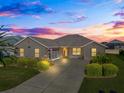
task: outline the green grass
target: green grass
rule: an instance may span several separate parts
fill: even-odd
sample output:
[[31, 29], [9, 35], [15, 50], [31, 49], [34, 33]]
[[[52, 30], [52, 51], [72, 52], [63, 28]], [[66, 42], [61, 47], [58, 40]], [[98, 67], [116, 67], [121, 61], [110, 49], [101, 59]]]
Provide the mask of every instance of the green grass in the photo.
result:
[[1, 66], [0, 71], [0, 91], [6, 90], [14, 87], [18, 85], [28, 79], [39, 73], [38, 71], [34, 69], [24, 68], [9, 67], [3, 68]]
[[117, 77], [109, 79], [92, 79], [84, 78], [83, 82], [80, 88], [79, 93], [98, 93], [98, 90], [102, 89], [103, 91], [104, 89], [105, 93], [109, 93], [110, 90], [114, 90], [118, 92], [116, 93], [124, 93], [124, 57], [121, 56], [109, 55], [112, 59], [112, 62], [119, 67], [119, 73]]

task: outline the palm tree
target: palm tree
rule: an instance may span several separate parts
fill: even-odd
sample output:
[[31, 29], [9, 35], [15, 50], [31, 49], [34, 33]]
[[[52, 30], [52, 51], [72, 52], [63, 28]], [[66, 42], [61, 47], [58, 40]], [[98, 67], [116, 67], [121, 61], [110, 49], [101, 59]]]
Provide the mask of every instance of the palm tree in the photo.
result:
[[[6, 47], [9, 45], [4, 41], [7, 41], [3, 38], [6, 36], [6, 32], [1, 32], [0, 33], [0, 61], [3, 65], [3, 67], [6, 67], [6, 64], [3, 59], [4, 59], [4, 54], [7, 53]], [[3, 25], [1, 26], [0, 27], [0, 31], [1, 31], [1, 29], [5, 26]]]

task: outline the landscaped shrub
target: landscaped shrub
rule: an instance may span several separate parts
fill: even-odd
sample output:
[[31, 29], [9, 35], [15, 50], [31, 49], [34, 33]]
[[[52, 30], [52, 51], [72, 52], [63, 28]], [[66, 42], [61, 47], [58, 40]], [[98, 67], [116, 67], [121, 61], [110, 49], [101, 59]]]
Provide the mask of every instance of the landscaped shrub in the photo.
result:
[[49, 69], [50, 65], [49, 61], [45, 60], [41, 60], [43, 61], [39, 61], [37, 64], [38, 69], [41, 70], [45, 70]]
[[100, 57], [102, 64], [106, 63], [110, 63], [111, 62], [111, 58], [106, 55], [104, 55], [100, 56]]
[[17, 62], [17, 57], [13, 56], [9, 56], [11, 57], [6, 57], [2, 60], [5, 62], [6, 66], [13, 65], [15, 65]]
[[37, 66], [37, 62], [40, 60], [36, 59], [33, 59], [29, 58], [28, 60], [27, 67], [29, 68], [36, 67]]
[[101, 65], [97, 63], [93, 63], [91, 64], [87, 64], [86, 67], [86, 73], [84, 73], [88, 76], [102, 76], [102, 65]]
[[110, 58], [106, 55], [99, 55], [97, 56], [92, 58], [91, 63], [100, 63], [98, 64], [110, 63], [111, 59], [112, 58]]
[[119, 55], [120, 55], [124, 56], [124, 50], [120, 50]]
[[53, 67], [54, 63], [53, 61], [49, 61], [51, 67], [52, 65]]
[[25, 58], [18, 58], [17, 62], [19, 67], [23, 67], [28, 68], [36, 67], [37, 65], [38, 60], [37, 59]]
[[18, 58], [17, 61], [17, 65], [20, 67], [26, 67], [27, 59], [25, 58]]
[[104, 76], [116, 76], [119, 70], [117, 66], [113, 64], [103, 64]]
[[93, 57], [91, 60], [91, 63], [98, 63], [99, 61], [99, 56], [95, 56], [97, 57]]

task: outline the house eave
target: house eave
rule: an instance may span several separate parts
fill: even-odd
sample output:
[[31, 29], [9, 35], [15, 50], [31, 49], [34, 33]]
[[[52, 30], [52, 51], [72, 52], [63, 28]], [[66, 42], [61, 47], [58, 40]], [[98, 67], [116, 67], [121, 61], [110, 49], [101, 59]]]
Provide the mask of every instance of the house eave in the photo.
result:
[[108, 47], [104, 45], [94, 41], [92, 41], [80, 47], [84, 47], [93, 43], [95, 43], [103, 47], [107, 48]]
[[25, 38], [21, 40], [15, 44], [13, 45], [16, 46], [22, 42], [26, 39], [29, 38], [33, 41], [47, 48], [49, 47], [45, 45], [36, 40], [31, 37], [25, 37]]

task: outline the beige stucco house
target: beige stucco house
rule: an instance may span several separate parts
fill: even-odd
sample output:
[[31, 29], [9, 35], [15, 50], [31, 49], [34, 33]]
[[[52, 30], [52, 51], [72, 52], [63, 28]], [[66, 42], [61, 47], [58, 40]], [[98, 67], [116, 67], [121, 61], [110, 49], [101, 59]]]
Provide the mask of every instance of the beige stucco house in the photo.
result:
[[49, 39], [40, 38], [34, 37], [27, 37], [20, 41], [15, 44], [16, 51], [16, 55], [19, 57], [40, 58], [46, 57], [46, 56], [50, 59], [55, 59], [63, 57], [76, 58], [81, 58], [86, 60], [90, 60], [92, 57], [100, 54], [104, 54], [105, 52], [105, 47], [107, 47], [103, 45], [98, 43], [83, 36], [76, 34], [72, 34], [74, 35], [67, 35], [53, 40]]

